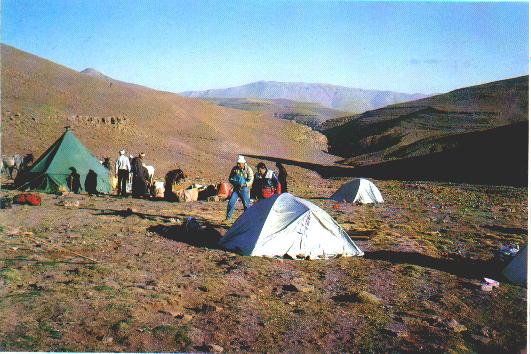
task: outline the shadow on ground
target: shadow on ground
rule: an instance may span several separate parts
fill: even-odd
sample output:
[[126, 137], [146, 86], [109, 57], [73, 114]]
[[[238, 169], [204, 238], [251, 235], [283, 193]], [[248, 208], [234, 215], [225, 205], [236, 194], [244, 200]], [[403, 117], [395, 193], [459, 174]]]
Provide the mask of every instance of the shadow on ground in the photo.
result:
[[528, 233], [528, 230], [524, 228], [516, 228], [506, 227], [495, 225], [483, 225], [482, 227], [492, 231], [499, 232], [507, 234], [520, 234], [524, 235]]
[[187, 222], [182, 225], [156, 225], [147, 228], [147, 231], [155, 233], [163, 237], [174, 241], [181, 242], [197, 247], [204, 247], [212, 249], [219, 249], [218, 243], [222, 236], [221, 231], [208, 223], [204, 224], [197, 223], [197, 226], [187, 226]]
[[248, 154], [249, 157], [282, 163], [300, 167], [315, 171], [323, 178], [338, 177], [369, 177], [384, 180], [404, 180], [450, 182], [492, 185], [526, 186], [528, 173], [528, 122], [520, 122], [511, 125], [488, 130], [461, 134], [452, 137], [452, 142], [446, 150], [421, 156], [409, 157], [362, 166], [355, 167], [329, 166], [265, 156]]
[[81, 208], [83, 209], [99, 211], [93, 215], [119, 216], [125, 218], [134, 216], [153, 221], [160, 221], [171, 222], [178, 218], [183, 220], [182, 224], [175, 225], [161, 224], [150, 226], [146, 231], [155, 233], [165, 238], [175, 241], [186, 243], [193, 246], [200, 247], [205, 247], [213, 249], [218, 249], [218, 243], [225, 231], [226, 226], [214, 224], [204, 219], [193, 217], [183, 214], [174, 214], [170, 216], [142, 213], [128, 209], [123, 210], [109, 209], [104, 210], [95, 208]]
[[469, 259], [464, 257], [442, 258], [438, 258], [414, 252], [402, 252], [382, 250], [378, 251], [366, 252], [364, 257], [367, 259], [387, 261], [396, 264], [409, 264], [423, 267], [441, 271], [461, 277], [466, 278], [481, 278], [486, 277], [499, 278], [503, 265], [497, 260], [486, 261]]

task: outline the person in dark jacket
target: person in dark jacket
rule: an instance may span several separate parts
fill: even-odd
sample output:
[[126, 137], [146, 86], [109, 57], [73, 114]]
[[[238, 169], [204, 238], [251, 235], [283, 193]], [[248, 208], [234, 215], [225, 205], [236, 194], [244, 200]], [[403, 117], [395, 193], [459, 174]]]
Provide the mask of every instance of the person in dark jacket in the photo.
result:
[[131, 171], [133, 175], [132, 188], [132, 194], [134, 198], [140, 198], [144, 197], [146, 193], [147, 181], [147, 177], [146, 170], [143, 165], [143, 159], [146, 154], [142, 153], [137, 157], [133, 158], [131, 166]]
[[97, 174], [91, 169], [90, 169], [87, 174], [87, 175], [85, 179], [85, 190], [90, 196], [99, 194], [97, 190]]
[[277, 177], [273, 171], [268, 169], [264, 163], [260, 162], [257, 166], [257, 172], [254, 179], [253, 188], [257, 199], [266, 199], [271, 197], [276, 194], [280, 194], [279, 181]]
[[250, 206], [250, 202], [249, 187], [253, 185], [254, 173], [251, 167], [247, 165], [245, 158], [241, 155], [239, 155], [236, 166], [233, 167], [229, 176], [229, 182], [232, 184], [233, 188], [227, 207], [226, 220], [230, 220], [232, 217], [238, 199], [241, 199], [245, 210], [247, 210]]
[[77, 172], [76, 168], [72, 167], [70, 167], [71, 173], [67, 178], [67, 183], [70, 190], [76, 194], [79, 194], [81, 187], [80, 175]]
[[288, 192], [287, 179], [288, 175], [286, 170], [284, 166], [279, 162], [277, 162], [276, 165], [279, 171], [278, 175], [278, 179], [281, 185], [281, 193], [286, 193]]

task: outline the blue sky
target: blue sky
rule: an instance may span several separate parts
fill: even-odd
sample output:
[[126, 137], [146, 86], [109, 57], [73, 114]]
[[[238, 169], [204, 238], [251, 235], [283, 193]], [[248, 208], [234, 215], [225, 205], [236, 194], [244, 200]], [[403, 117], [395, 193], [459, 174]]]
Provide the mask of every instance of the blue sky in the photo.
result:
[[424, 93], [445, 92], [456, 88], [528, 74], [528, 2], [504, 3], [301, 1], [176, 1], [52, 0], [44, 1], [2, 0], [2, 42], [77, 70], [92, 67], [116, 79], [174, 92], [234, 86], [260, 80], [318, 82], [362, 88]]

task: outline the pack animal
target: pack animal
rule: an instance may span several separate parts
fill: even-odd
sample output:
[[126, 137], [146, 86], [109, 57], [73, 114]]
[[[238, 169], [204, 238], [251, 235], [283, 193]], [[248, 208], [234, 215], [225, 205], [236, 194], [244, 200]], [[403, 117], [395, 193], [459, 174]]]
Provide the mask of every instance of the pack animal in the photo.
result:
[[154, 172], [155, 170], [153, 166], [144, 165], [144, 166], [148, 172], [148, 184], [151, 186], [153, 184]]
[[30, 153], [25, 155], [20, 154], [16, 154], [9, 156], [2, 156], [1, 162], [1, 172], [6, 171], [10, 179], [13, 179], [13, 171], [16, 170], [18, 176], [22, 172], [28, 169], [29, 166], [33, 163], [34, 159], [34, 155]]

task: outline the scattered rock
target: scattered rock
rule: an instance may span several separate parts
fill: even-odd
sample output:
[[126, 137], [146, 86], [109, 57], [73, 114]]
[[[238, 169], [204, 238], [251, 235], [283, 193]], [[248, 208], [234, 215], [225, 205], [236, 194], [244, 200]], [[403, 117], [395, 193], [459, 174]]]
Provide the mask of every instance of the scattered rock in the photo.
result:
[[471, 334], [471, 338], [478, 342], [483, 344], [484, 345], [488, 345], [491, 341], [491, 339], [487, 337], [473, 334], [472, 336]]
[[224, 352], [224, 348], [218, 345], [214, 344], [208, 344], [207, 347], [209, 352], [217, 353], [221, 353]]
[[284, 285], [282, 286], [282, 290], [292, 292], [297, 292], [298, 290], [296, 286], [292, 284], [287, 284], [289, 285]]
[[481, 291], [487, 292], [491, 292], [493, 288], [493, 286], [491, 285], [485, 284], [481, 284]]
[[208, 292], [208, 288], [205, 286], [199, 286], [197, 289], [204, 292]]
[[103, 343], [108, 344], [112, 343], [113, 342], [113, 338], [111, 337], [104, 337], [102, 340]]
[[203, 304], [204, 305], [200, 305], [202, 306], [198, 308], [198, 312], [202, 312], [205, 313], [218, 311], [220, 309], [216, 306], [207, 304]]
[[184, 318], [184, 313], [180, 311], [168, 310], [159, 310], [158, 312], [160, 313], [169, 315], [175, 318], [179, 318], [180, 319]]
[[315, 287], [311, 285], [304, 285], [293, 283], [291, 284], [283, 285], [282, 288], [284, 291], [295, 292], [301, 292], [305, 293], [309, 292], [314, 291]]
[[375, 295], [370, 293], [366, 291], [353, 290], [353, 291], [343, 294], [332, 297], [333, 300], [341, 302], [360, 302], [362, 303], [378, 305], [382, 303], [382, 300]]
[[314, 291], [315, 289], [315, 287], [311, 285], [306, 285], [304, 286], [297, 286], [297, 289], [301, 292], [305, 293]]
[[448, 323], [448, 327], [457, 333], [463, 332], [467, 330], [467, 327], [459, 323], [454, 319], [453, 319]]
[[55, 204], [59, 206], [70, 207], [79, 207], [80, 205], [80, 204], [79, 200], [62, 200]]

